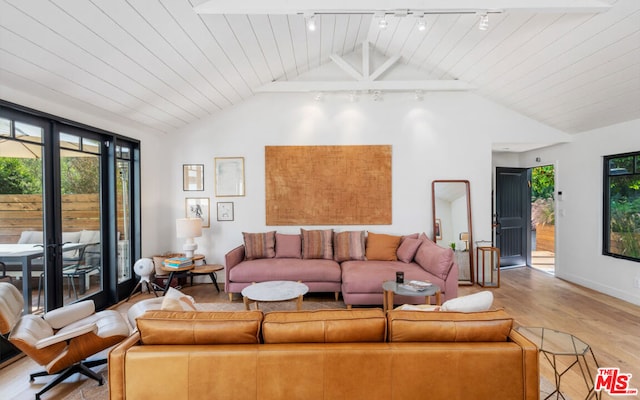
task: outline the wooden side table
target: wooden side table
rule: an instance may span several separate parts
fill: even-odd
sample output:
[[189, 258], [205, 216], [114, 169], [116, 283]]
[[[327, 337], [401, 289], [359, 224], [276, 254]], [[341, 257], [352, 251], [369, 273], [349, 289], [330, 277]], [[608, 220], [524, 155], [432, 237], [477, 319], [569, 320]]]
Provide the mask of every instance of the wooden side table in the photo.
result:
[[186, 273], [194, 268], [193, 264], [186, 266], [177, 268], [162, 266], [161, 269], [166, 272], [169, 272], [169, 277], [165, 285], [164, 290], [163, 296], [165, 295], [170, 285], [173, 278], [176, 273], [181, 274]]
[[223, 270], [225, 266], [218, 264], [204, 264], [202, 265], [196, 265], [189, 271], [190, 283], [193, 287], [193, 279], [194, 275], [209, 275], [219, 294], [220, 290], [217, 281], [217, 276], [216, 272]]

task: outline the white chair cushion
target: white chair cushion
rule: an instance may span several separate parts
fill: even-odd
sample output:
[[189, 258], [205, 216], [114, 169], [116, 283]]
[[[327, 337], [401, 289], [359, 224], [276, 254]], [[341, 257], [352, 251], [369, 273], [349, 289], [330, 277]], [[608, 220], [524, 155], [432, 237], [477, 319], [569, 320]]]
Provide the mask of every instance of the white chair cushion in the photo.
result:
[[18, 244], [43, 244], [43, 232], [41, 231], [23, 231], [18, 241]]
[[95, 313], [95, 303], [91, 300], [86, 300], [56, 309], [46, 313], [43, 318], [50, 324], [53, 329], [60, 329], [76, 321], [78, 321]]
[[192, 311], [196, 310], [196, 306], [194, 298], [190, 296], [184, 294], [178, 290], [174, 288], [170, 287], [164, 296], [163, 301], [161, 306], [161, 310], [178, 311]]
[[9, 282], [0, 282], [0, 334], [6, 334], [10, 332], [13, 327], [21, 317], [23, 308], [24, 300], [19, 290]]
[[489, 310], [493, 301], [493, 294], [489, 291], [483, 291], [477, 293], [452, 299], [445, 302], [442, 306], [440, 310], [445, 311], [472, 312], [476, 312]]

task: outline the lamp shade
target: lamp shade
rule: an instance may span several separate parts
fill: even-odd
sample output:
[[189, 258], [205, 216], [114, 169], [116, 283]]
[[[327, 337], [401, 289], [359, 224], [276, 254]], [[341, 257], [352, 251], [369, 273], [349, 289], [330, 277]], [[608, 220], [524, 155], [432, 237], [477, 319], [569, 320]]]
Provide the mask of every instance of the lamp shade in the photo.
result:
[[177, 238], [193, 238], [202, 236], [202, 220], [198, 218], [183, 218], [181, 219], [177, 219], [176, 222]]

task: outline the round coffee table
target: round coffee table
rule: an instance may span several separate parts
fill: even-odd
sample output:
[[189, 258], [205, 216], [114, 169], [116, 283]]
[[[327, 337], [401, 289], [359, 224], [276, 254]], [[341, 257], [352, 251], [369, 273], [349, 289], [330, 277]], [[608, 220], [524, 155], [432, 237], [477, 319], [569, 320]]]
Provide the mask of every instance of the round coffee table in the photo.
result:
[[301, 310], [303, 297], [309, 290], [308, 286], [300, 282], [288, 281], [268, 281], [266, 282], [256, 283], [246, 287], [241, 291], [246, 310], [250, 310], [250, 302], [256, 302], [256, 309], [259, 309], [258, 302], [279, 302], [284, 301], [297, 300], [297, 310]]
[[411, 296], [426, 297], [426, 304], [430, 304], [430, 296], [435, 295], [436, 297], [436, 305], [441, 305], [441, 289], [438, 285], [432, 284], [424, 290], [413, 290], [404, 288], [403, 286], [395, 281], [385, 281], [382, 286], [383, 288], [383, 310], [388, 311], [392, 309], [394, 305], [394, 294], [406, 296]]

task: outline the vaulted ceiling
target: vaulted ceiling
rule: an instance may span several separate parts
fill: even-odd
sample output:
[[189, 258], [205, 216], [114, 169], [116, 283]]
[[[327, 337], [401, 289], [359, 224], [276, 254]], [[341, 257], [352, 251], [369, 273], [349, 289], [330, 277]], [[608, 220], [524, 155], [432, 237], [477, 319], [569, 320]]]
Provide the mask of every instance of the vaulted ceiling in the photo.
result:
[[[200, 0], [0, 0], [0, 98], [10, 101], [13, 93], [24, 93], [91, 113], [97, 113], [156, 132], [170, 132], [249, 99], [274, 81], [291, 81], [323, 65], [362, 51], [362, 42], [369, 42], [372, 51], [390, 58], [398, 56], [397, 62], [414, 68], [422, 80], [457, 80], [470, 85], [472, 92], [565, 132], [576, 133], [640, 117], [640, 2], [634, 0], [586, 1], [607, 6], [597, 11], [563, 12], [540, 9], [507, 10], [489, 14], [489, 27], [479, 31], [476, 13], [426, 13], [426, 30], [418, 31], [419, 17], [387, 15], [387, 29], [378, 28], [379, 17], [366, 13], [331, 13], [315, 15], [317, 30], [308, 31], [305, 15], [280, 13], [198, 14], [193, 9], [206, 1]], [[296, 4], [285, 1], [234, 0], [239, 7], [273, 3]], [[496, 3], [486, 0], [475, 5]]]

